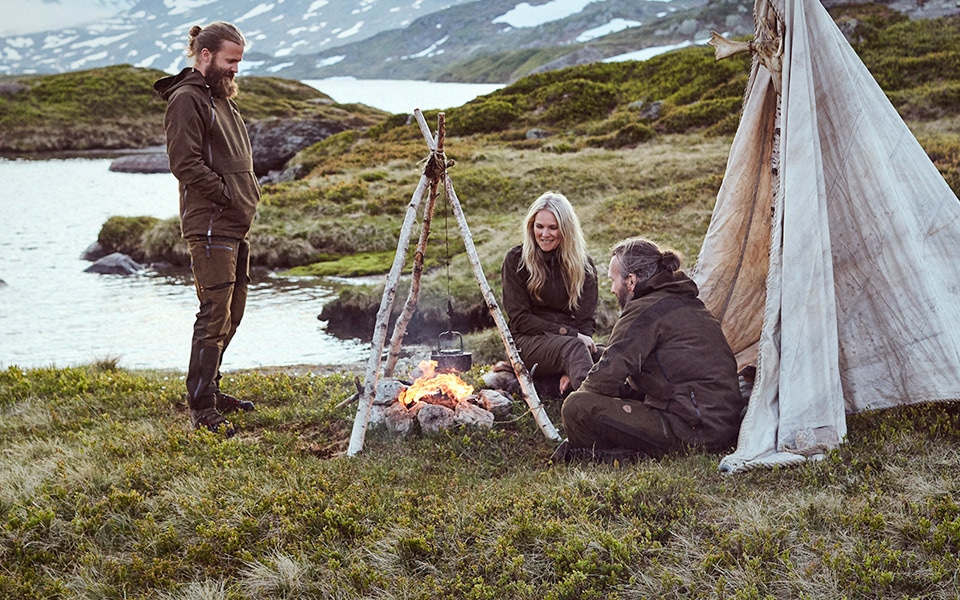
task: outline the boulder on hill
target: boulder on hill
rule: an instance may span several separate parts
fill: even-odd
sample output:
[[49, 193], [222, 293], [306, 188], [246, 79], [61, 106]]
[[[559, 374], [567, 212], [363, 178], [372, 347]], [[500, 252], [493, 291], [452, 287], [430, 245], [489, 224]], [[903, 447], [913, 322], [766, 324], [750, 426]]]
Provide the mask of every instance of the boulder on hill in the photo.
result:
[[348, 128], [343, 122], [321, 118], [308, 119], [268, 118], [251, 123], [247, 126], [253, 151], [255, 173], [259, 178], [273, 171], [282, 170], [288, 161], [299, 151]]

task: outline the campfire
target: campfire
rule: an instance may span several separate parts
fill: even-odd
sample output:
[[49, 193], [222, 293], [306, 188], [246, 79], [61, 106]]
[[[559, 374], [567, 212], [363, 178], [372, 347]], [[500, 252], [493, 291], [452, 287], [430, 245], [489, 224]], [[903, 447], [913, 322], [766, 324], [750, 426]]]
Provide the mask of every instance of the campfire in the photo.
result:
[[406, 434], [415, 429], [415, 423], [424, 433], [432, 433], [458, 425], [475, 425], [490, 428], [497, 417], [506, 417], [510, 412], [512, 401], [498, 391], [486, 389], [474, 393], [474, 387], [465, 382], [455, 373], [438, 373], [436, 360], [420, 361], [418, 369], [421, 374], [411, 383], [392, 378], [384, 378], [378, 382], [370, 421], [371, 425], [383, 425], [393, 433]]
[[398, 400], [408, 409], [418, 402], [441, 405], [454, 410], [459, 402], [466, 401], [473, 394], [474, 388], [465, 382], [455, 373], [437, 373], [437, 362], [432, 360], [419, 362], [419, 369], [422, 374], [408, 387], [400, 393]]

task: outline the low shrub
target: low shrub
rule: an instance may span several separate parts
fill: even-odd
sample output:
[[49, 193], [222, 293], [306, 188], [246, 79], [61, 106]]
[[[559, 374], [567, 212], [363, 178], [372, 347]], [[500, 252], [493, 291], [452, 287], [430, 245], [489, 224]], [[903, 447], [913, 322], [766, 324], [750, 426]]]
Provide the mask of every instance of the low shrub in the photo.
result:
[[617, 88], [610, 84], [600, 83], [584, 79], [571, 79], [546, 86], [533, 94], [531, 101], [539, 114], [537, 121], [543, 124], [554, 125], [572, 125], [584, 121], [604, 117], [617, 106]]
[[685, 132], [691, 129], [711, 126], [723, 120], [732, 114], [736, 114], [742, 103], [742, 98], [738, 97], [700, 101], [688, 105], [667, 107], [664, 115], [658, 122], [658, 127], [669, 133]]
[[657, 134], [654, 129], [646, 125], [639, 123], [631, 123], [608, 135], [588, 138], [585, 143], [591, 147], [600, 147], [613, 150], [636, 145], [653, 139]]
[[142, 235], [142, 250], [148, 262], [155, 263], [159, 262], [168, 263], [174, 266], [185, 267], [190, 266], [191, 260], [187, 244], [182, 238], [179, 217], [174, 217], [157, 222]]
[[144, 261], [143, 247], [143, 238], [145, 233], [158, 223], [159, 218], [143, 216], [127, 217], [115, 216], [110, 218], [102, 225], [97, 241], [107, 253], [119, 252], [130, 256], [135, 260]]
[[457, 108], [451, 109], [448, 113], [451, 125], [448, 130], [451, 135], [462, 136], [483, 133], [490, 133], [505, 130], [523, 113], [516, 106], [503, 100], [489, 99], [478, 103], [469, 103]]

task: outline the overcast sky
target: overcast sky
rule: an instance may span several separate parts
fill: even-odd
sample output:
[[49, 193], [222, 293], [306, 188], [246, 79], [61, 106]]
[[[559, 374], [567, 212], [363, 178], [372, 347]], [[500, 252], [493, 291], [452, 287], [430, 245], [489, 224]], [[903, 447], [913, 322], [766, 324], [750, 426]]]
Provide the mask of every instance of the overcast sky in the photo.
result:
[[97, 0], [0, 0], [0, 36], [25, 34], [86, 24], [116, 13], [118, 9], [105, 7], [103, 3]]

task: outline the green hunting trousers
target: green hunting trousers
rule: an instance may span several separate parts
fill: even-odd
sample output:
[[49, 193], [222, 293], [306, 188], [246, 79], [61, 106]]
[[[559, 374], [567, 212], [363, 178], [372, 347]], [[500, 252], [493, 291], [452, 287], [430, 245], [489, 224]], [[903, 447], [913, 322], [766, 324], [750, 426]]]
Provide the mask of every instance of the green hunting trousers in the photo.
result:
[[570, 394], [563, 403], [561, 412], [564, 429], [571, 446], [575, 448], [592, 448], [598, 450], [626, 450], [638, 452], [653, 457], [657, 457], [683, 450], [687, 445], [678, 438], [660, 410], [651, 407], [638, 400], [614, 398], [582, 390], [578, 390]]
[[249, 280], [250, 253], [248, 240], [213, 237], [188, 240], [195, 285], [200, 307], [195, 319], [191, 349], [191, 356], [186, 382], [190, 407], [194, 409], [208, 408], [214, 405], [222, 354], [234, 336], [244, 314]]
[[577, 337], [554, 334], [533, 335], [515, 335], [514, 340], [524, 364], [529, 369], [537, 365], [535, 374], [537, 378], [553, 375], [557, 377], [565, 373], [571, 380], [572, 389], [578, 388], [594, 364], [593, 358], [583, 342]]

